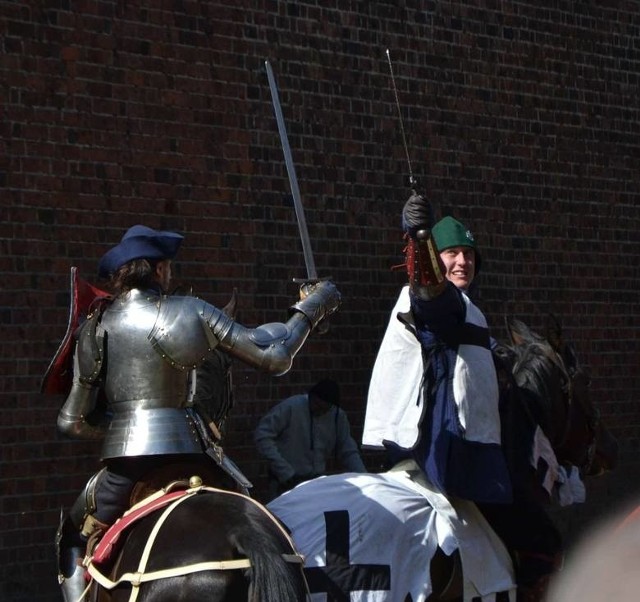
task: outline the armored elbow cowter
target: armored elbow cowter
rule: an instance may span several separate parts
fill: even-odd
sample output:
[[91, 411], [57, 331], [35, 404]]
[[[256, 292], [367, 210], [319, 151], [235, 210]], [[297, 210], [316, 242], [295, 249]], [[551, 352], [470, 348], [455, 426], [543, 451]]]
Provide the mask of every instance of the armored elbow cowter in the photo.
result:
[[96, 403], [97, 389], [78, 383], [74, 383], [70, 393], [63, 407], [60, 411], [57, 418], [57, 425], [58, 431], [62, 434], [75, 439], [95, 440], [104, 437], [105, 432], [105, 428], [91, 425], [86, 421], [86, 417], [90, 414], [95, 407]]
[[294, 357], [305, 341], [311, 329], [307, 320], [302, 314], [296, 314], [285, 323], [268, 323], [253, 329], [246, 328], [236, 323], [232, 324], [226, 336], [220, 340], [220, 348], [244, 362], [262, 371], [275, 375], [281, 375], [287, 372], [291, 367]]
[[98, 439], [104, 436], [105, 428], [89, 424], [85, 419], [95, 410], [98, 391], [97, 381], [102, 369], [104, 354], [104, 331], [99, 324], [97, 317], [88, 319], [80, 329], [74, 355], [73, 382], [71, 390], [57, 417], [57, 429], [64, 435], [78, 439]]

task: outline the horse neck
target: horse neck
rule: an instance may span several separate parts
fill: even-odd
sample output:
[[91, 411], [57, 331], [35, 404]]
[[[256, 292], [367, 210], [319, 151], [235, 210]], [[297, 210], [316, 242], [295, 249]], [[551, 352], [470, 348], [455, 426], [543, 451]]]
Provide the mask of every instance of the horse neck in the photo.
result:
[[513, 374], [518, 387], [525, 392], [526, 402], [533, 416], [547, 436], [555, 450], [562, 444], [568, 432], [570, 419], [570, 404], [567, 395], [567, 380], [568, 376], [562, 365], [559, 357], [554, 357], [551, 350], [546, 348], [538, 342], [534, 342], [524, 345], [520, 345], [513, 348], [516, 356], [516, 360], [513, 366]]

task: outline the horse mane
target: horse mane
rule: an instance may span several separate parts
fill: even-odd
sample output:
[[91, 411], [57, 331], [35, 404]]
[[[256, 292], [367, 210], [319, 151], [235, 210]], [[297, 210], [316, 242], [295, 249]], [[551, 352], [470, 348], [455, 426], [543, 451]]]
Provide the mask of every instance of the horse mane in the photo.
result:
[[527, 405], [545, 433], [553, 440], [552, 432], [560, 426], [553, 423], [554, 410], [558, 412], [559, 393], [568, 394], [571, 380], [564, 362], [549, 340], [532, 331], [523, 323], [517, 320], [508, 322], [509, 331], [512, 339], [512, 344], [508, 347], [512, 357], [512, 373], [517, 386], [527, 401]]
[[[536, 342], [525, 346], [515, 348], [516, 360], [513, 369], [514, 378], [518, 387], [529, 393], [528, 397], [536, 403], [529, 403], [530, 408], [536, 411], [537, 418], [550, 416], [554, 397], [550, 384], [553, 378], [554, 368], [542, 346]], [[543, 427], [548, 426], [543, 423]]]

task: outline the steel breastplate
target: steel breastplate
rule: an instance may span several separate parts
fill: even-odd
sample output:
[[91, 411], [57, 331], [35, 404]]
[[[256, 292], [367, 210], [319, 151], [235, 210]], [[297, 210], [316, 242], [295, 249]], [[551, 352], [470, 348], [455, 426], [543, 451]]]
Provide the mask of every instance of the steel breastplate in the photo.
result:
[[[117, 298], [103, 313], [101, 323], [106, 333], [106, 358], [103, 381], [112, 417], [103, 448], [102, 458], [130, 456], [181, 453], [201, 453], [203, 449], [189, 413], [191, 372], [197, 363], [197, 359], [205, 356], [209, 347], [197, 314], [186, 309], [197, 299], [186, 297], [165, 297], [152, 292], [134, 290]], [[154, 333], [159, 333], [177, 349], [186, 349], [182, 357], [168, 358], [155, 343]], [[167, 313], [173, 319], [166, 320]]]

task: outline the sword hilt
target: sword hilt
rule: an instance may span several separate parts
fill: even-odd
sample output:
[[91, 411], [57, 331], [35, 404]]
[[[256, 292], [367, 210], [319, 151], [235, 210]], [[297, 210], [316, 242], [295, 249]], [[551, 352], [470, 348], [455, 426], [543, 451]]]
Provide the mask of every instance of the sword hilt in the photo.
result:
[[[299, 285], [307, 283], [312, 283], [324, 281], [329, 281], [333, 279], [330, 275], [326, 277], [312, 278], [293, 278], [291, 281]], [[329, 330], [329, 325], [328, 318], [324, 318], [317, 326], [315, 330], [319, 335], [325, 335]]]

